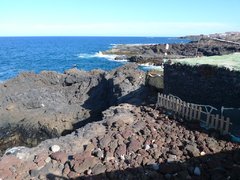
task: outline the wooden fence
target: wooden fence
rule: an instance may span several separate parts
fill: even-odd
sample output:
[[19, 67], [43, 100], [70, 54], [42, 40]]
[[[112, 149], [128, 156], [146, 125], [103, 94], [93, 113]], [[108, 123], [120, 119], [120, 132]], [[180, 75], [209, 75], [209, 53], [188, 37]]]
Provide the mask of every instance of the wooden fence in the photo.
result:
[[158, 93], [158, 100], [156, 106], [157, 107], [163, 107], [169, 110], [171, 110], [175, 113], [188, 121], [197, 121], [205, 123], [205, 126], [210, 129], [212, 128], [220, 131], [220, 133], [224, 135], [229, 133], [229, 129], [230, 123], [230, 119], [222, 116], [221, 117], [217, 114], [211, 114], [211, 112], [209, 112], [203, 111], [202, 107], [203, 106], [190, 103], [187, 103], [183, 101], [176, 97], [162, 94]]

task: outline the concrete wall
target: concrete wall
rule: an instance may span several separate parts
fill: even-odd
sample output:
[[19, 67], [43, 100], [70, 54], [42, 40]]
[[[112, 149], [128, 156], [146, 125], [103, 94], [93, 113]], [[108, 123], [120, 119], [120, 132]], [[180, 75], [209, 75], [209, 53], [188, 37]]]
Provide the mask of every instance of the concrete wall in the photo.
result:
[[176, 95], [185, 101], [199, 104], [203, 104], [210, 105], [220, 108], [221, 106], [228, 107], [240, 107], [240, 72], [236, 71], [231, 71], [225, 68], [220, 68], [213, 66], [209, 65], [189, 66], [190, 65], [176, 64], [171, 65], [169, 64], [165, 64], [164, 71], [164, 93]]

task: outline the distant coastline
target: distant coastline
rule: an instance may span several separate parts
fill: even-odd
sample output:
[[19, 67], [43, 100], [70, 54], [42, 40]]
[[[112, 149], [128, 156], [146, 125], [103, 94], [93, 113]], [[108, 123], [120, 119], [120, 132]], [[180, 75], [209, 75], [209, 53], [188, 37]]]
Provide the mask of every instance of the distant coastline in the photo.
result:
[[113, 46], [113, 48], [109, 50], [103, 52], [103, 54], [108, 55], [114, 55], [116, 60], [126, 59], [130, 62], [134, 62], [140, 64], [150, 64], [154, 66], [161, 66], [165, 60], [189, 58], [197, 57], [210, 56], [217, 56], [230, 54], [240, 52], [240, 32], [227, 32], [229, 33], [204, 35], [189, 36], [179, 37], [182, 39], [186, 39], [190, 40], [185, 43], [178, 43], [180, 44], [172, 43], [161, 44], [139, 45], [119, 45]]

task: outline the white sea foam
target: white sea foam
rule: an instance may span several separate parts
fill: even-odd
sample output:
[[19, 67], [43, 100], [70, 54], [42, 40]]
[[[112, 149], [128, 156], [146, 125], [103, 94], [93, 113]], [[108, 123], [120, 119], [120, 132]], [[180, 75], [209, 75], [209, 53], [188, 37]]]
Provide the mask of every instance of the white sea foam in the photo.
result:
[[121, 62], [125, 62], [127, 61], [126, 59], [120, 60], [115, 60], [115, 59], [118, 55], [113, 54], [111, 55], [104, 54], [100, 51], [94, 54], [88, 54], [84, 53], [78, 54], [78, 57], [83, 59], [96, 58], [103, 58], [113, 61]]
[[129, 47], [134, 46], [139, 46], [152, 45], [156, 45], [160, 43], [136, 43], [134, 44], [109, 44], [114, 48], [118, 46], [131, 46]]
[[96, 56], [93, 54], [82, 53], [77, 55], [79, 58], [89, 59], [90, 58], [94, 58]]
[[113, 54], [111, 55], [104, 54], [100, 51], [94, 55], [96, 57], [109, 59], [107, 60], [116, 60], [114, 59], [118, 56]]
[[143, 69], [147, 70], [154, 69], [159, 70], [163, 70], [163, 67], [161, 66], [157, 66], [153, 65], [150, 63], [147, 63], [143, 64], [139, 64], [139, 67], [140, 65]]

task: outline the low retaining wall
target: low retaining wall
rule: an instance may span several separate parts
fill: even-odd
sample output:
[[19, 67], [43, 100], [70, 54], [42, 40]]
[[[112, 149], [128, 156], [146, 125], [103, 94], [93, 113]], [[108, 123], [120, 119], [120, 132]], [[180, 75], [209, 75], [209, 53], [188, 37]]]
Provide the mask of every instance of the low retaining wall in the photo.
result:
[[240, 72], [236, 71], [231, 71], [225, 68], [221, 68], [209, 65], [205, 65], [193, 66], [181, 64], [177, 63], [178, 64], [165, 64], [164, 69], [164, 94], [172, 94], [177, 96], [185, 101], [194, 103], [198, 104], [202, 104], [211, 105], [218, 108], [221, 108], [221, 106], [228, 107], [233, 107], [240, 108]]

